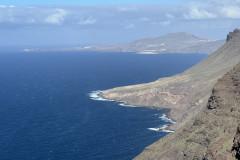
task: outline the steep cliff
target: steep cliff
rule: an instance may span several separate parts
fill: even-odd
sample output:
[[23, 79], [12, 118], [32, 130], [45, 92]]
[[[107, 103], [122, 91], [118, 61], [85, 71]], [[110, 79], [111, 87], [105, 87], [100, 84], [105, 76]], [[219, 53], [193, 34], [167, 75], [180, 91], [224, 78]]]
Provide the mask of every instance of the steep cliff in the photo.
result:
[[240, 63], [236, 67], [221, 78], [213, 89], [210, 98], [208, 99], [208, 103], [202, 111], [198, 113], [196, 117], [190, 121], [184, 126], [175, 132], [166, 136], [145, 149], [143, 153], [139, 155], [136, 159], [146, 159], [177, 160], [227, 160], [240, 159], [240, 87]]
[[182, 73], [172, 77], [162, 78], [156, 81], [149, 83], [137, 85], [116, 88], [108, 90], [102, 92], [100, 96], [105, 98], [114, 100], [119, 101], [124, 101], [131, 105], [142, 106], [157, 108], [166, 108], [171, 109], [168, 116], [176, 122], [171, 128], [175, 130], [182, 126], [191, 119], [205, 107], [207, 103], [211, 93], [212, 89], [218, 80], [220, 78], [226, 73], [232, 69], [240, 60], [240, 30], [236, 29], [228, 35], [227, 42], [218, 50], [209, 56], [204, 60], [198, 64]]
[[238, 126], [237, 132], [234, 138], [234, 143], [232, 149], [233, 154], [236, 159], [240, 159], [240, 123]]

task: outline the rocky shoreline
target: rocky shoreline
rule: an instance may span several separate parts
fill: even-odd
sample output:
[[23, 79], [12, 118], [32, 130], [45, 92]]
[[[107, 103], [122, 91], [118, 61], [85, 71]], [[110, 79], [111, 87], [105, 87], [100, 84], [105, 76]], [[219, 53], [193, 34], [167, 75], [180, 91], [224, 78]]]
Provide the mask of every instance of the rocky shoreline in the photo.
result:
[[236, 65], [237, 65], [240, 59], [240, 42], [240, 31], [236, 29], [228, 35], [226, 44], [198, 64], [182, 73], [171, 77], [161, 78], [156, 81], [148, 83], [136, 85], [115, 88], [104, 91], [100, 94], [101, 97], [112, 100], [117, 101], [122, 101], [129, 105], [138, 106], [142, 106], [152, 108], [170, 109], [170, 112], [166, 115], [175, 122], [177, 122], [168, 128], [172, 130], [176, 130], [185, 125], [187, 121], [191, 120], [200, 111], [205, 107], [211, 94], [211, 90], [217, 82], [223, 75], [229, 71]]
[[208, 103], [202, 111], [198, 113], [196, 117], [191, 120], [184, 126], [175, 132], [166, 136], [148, 147], [137, 157], [134, 159], [138, 160], [147, 159], [157, 159], [180, 160], [178, 159], [191, 160], [195, 159], [198, 160], [230, 160], [239, 159], [240, 147], [240, 100], [240, 62], [234, 69], [229, 72], [219, 80], [213, 89], [210, 97]]

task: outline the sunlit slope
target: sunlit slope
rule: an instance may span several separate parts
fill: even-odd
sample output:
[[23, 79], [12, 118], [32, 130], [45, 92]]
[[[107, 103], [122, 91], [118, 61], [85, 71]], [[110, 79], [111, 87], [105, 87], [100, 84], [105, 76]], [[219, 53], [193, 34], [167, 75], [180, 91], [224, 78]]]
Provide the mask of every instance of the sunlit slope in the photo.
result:
[[213, 90], [208, 103], [203, 109], [202, 111], [197, 114], [195, 118], [191, 120], [184, 126], [175, 132], [166, 136], [145, 149], [136, 159], [146, 159], [181, 160], [191, 160], [196, 159], [203, 160], [211, 160], [215, 159], [222, 160], [230, 160], [239, 159], [240, 154], [240, 124], [240, 76], [240, 63], [234, 69], [227, 73], [224, 77], [219, 80]]
[[206, 105], [212, 89], [215, 84], [216, 84], [217, 80], [234, 67], [240, 60], [240, 30], [235, 29], [234, 32], [229, 33], [227, 42], [222, 47], [195, 66], [180, 74], [170, 77], [160, 79], [156, 81], [150, 83], [128, 86], [115, 88], [102, 92], [101, 96], [105, 98], [114, 100], [119, 101], [125, 101], [129, 104], [138, 106], [142, 106], [160, 108], [167, 108], [171, 109], [171, 110], [168, 116], [177, 122], [170, 128], [177, 129], [183, 125], [190, 119], [196, 115]]
[[208, 37], [207, 39], [195, 36], [188, 33], [182, 32], [178, 33], [169, 33], [169, 34], [154, 38], [142, 39], [131, 42], [126, 44], [116, 45], [110, 45], [93, 46], [88, 49], [93, 50], [109, 52], [133, 52], [143, 54], [151, 54], [172, 53], [205, 53], [210, 54], [215, 51], [222, 46], [225, 42], [224, 40], [212, 40]]

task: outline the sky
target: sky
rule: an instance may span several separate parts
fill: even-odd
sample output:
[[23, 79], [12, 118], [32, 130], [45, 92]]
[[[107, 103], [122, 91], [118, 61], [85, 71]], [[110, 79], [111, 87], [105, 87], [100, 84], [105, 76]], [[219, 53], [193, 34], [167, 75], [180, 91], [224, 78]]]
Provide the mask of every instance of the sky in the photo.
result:
[[131, 1], [127, 0], [20, 0], [0, 0], [0, 3], [3, 5], [11, 5], [18, 6], [37, 5], [60, 5], [58, 4], [65, 5], [92, 5], [111, 4], [141, 4], [158, 3], [162, 3], [160, 4], [167, 3], [178, 3], [181, 1], [179, 0], [129, 0]]
[[240, 28], [240, 0], [130, 0], [122, 0], [120, 1], [114, 0], [39, 0], [0, 0], [0, 46], [14, 46], [18, 45], [27, 46], [82, 46], [100, 44], [113, 44], [126, 43], [135, 40], [145, 38], [156, 37], [170, 33], [183, 32], [187, 32], [196, 36], [201, 35], [209, 36], [214, 39], [225, 39], [228, 33], [236, 28]]

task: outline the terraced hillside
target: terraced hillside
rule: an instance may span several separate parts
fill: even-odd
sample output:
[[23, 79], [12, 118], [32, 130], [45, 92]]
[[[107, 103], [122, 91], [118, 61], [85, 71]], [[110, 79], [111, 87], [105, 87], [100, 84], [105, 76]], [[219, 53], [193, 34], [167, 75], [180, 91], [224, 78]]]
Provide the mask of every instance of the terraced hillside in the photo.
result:
[[162, 78], [150, 83], [115, 88], [104, 91], [99, 95], [105, 98], [118, 101], [124, 101], [131, 105], [150, 107], [157, 108], [166, 108], [171, 109], [168, 116], [176, 122], [171, 128], [172, 129], [176, 130], [182, 126], [188, 121], [194, 117], [205, 107], [207, 103], [211, 93], [212, 89], [216, 83], [222, 76], [233, 68], [240, 60], [240, 30], [236, 29], [234, 32], [230, 32], [227, 38], [227, 42], [222, 47], [202, 61], [198, 64], [182, 73], [171, 77]]

